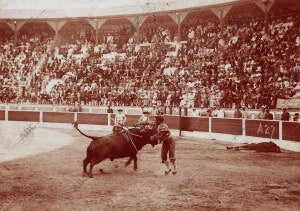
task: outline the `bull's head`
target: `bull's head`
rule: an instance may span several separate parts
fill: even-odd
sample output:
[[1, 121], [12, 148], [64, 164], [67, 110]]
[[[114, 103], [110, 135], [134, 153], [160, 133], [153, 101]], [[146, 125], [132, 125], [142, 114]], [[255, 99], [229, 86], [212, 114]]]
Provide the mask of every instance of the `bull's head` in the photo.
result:
[[147, 143], [152, 145], [153, 147], [158, 144], [158, 141], [150, 137], [153, 137], [156, 133], [156, 125], [150, 125], [144, 128], [145, 129], [140, 130], [140, 134], [142, 135], [144, 139]]

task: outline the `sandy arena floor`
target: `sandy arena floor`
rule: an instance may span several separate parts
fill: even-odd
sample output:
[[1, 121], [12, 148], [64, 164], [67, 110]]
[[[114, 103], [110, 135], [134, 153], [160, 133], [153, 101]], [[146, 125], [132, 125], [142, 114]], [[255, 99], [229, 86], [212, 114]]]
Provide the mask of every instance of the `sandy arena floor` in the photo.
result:
[[[0, 210], [87, 210], [119, 209], [132, 210], [187, 210], [254, 210], [300, 210], [300, 153], [286, 152], [277, 154], [273, 153], [258, 153], [247, 151], [228, 151], [225, 148], [229, 143], [207, 140], [198, 140], [190, 138], [178, 138], [176, 147], [178, 171], [177, 175], [163, 175], [160, 160], [160, 145], [153, 148], [147, 145], [138, 155], [138, 172], [133, 171], [133, 163], [128, 167], [124, 167], [125, 159], [120, 159], [113, 162], [106, 160], [94, 168], [94, 178], [82, 178], [82, 160], [85, 156], [86, 147], [91, 141], [74, 130], [37, 128], [27, 139], [10, 152], [15, 155], [4, 161], [7, 156], [3, 143], [16, 134], [1, 130], [2, 150], [0, 156], [0, 204]], [[36, 149], [34, 156], [20, 155], [32, 149]], [[41, 147], [49, 142], [53, 138], [53, 146], [46, 149]], [[102, 135], [106, 133], [91, 131], [88, 133]], [[98, 168], [104, 168], [105, 174], [98, 172]], [[38, 152], [42, 148], [42, 153]]]

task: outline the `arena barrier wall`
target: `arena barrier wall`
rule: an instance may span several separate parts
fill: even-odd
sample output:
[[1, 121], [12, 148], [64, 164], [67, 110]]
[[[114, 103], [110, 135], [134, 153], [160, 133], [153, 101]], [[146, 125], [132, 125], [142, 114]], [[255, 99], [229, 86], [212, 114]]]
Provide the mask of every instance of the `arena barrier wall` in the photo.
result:
[[108, 115], [104, 114], [100, 114], [86, 113], [77, 113], [77, 121], [81, 124], [91, 124], [102, 125], [106, 125], [108, 122]]
[[265, 138], [275, 139], [279, 139], [279, 121], [260, 120], [246, 120], [246, 131], [245, 135], [247, 136], [251, 136]]
[[184, 131], [194, 131], [205, 132], [209, 132], [209, 118], [205, 118], [191, 117], [182, 117], [181, 120], [181, 130]]
[[42, 112], [42, 122], [62, 123], [73, 123], [75, 119], [74, 116], [75, 116], [74, 113], [70, 112]]
[[126, 125], [129, 126], [133, 126], [137, 123], [139, 118], [140, 118], [140, 115], [126, 115]]
[[[138, 121], [138, 120], [140, 117], [140, 115], [126, 115], [126, 126], [131, 126], [131, 127], [135, 125]], [[110, 125], [114, 125], [115, 114], [110, 114]]]
[[[300, 142], [300, 123], [269, 120], [232, 119], [227, 118], [195, 117], [183, 117], [166, 115], [165, 120], [171, 129], [189, 132], [201, 132], [207, 134], [213, 134], [228, 135], [242, 137], [249, 137], [266, 138], [270, 140], [283, 140]], [[52, 123], [72, 123], [78, 119], [79, 124], [86, 124], [104, 126], [113, 126], [115, 114], [84, 113], [84, 112], [77, 113], [69, 112], [54, 112], [32, 111], [16, 111], [0, 110], [0, 120], [11, 121], [26, 121]], [[140, 116], [141, 115], [126, 115], [127, 121], [125, 126], [134, 126], [137, 122]], [[150, 120], [155, 120], [152, 116]]]
[[5, 110], [0, 110], [0, 120], [5, 120]]
[[168, 125], [170, 129], [172, 129], [179, 130], [180, 128], [180, 117], [178, 116], [174, 116], [166, 115], [165, 117], [165, 121]]
[[300, 142], [300, 122], [282, 122], [282, 139], [284, 140], [288, 140]]
[[235, 119], [217, 118], [211, 118], [211, 132], [216, 133], [220, 133], [236, 135], [241, 135], [243, 134], [242, 119]]
[[40, 120], [40, 112], [30, 111], [8, 111], [8, 121], [24, 121], [39, 122]]

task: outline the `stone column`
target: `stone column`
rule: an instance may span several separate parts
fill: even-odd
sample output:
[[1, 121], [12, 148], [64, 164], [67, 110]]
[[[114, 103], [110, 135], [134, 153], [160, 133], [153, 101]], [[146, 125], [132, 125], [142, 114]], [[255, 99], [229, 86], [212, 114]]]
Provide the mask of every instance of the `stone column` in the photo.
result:
[[134, 16], [126, 18], [131, 22], [131, 23], [133, 27], [133, 30], [132, 31], [136, 30], [138, 39], [139, 40], [137, 40], [139, 44], [140, 42], [140, 29], [142, 25], [148, 16], [146, 15], [142, 15], [138, 16]]
[[211, 8], [210, 10], [217, 16], [220, 21], [222, 21], [226, 16], [228, 14], [232, 7], [233, 6], [229, 5], [227, 6], [219, 7]]
[[18, 35], [18, 33], [21, 28], [27, 21], [21, 20], [13, 20], [15, 21], [10, 21], [6, 22], [9, 27], [14, 31], [14, 44], [17, 45]]
[[54, 37], [55, 42], [56, 42], [59, 32], [60, 29], [65, 25], [67, 21], [65, 20], [49, 20], [47, 21], [46, 21], [49, 25], [55, 32], [55, 39]]
[[106, 19], [87, 19], [87, 20], [91, 26], [92, 26], [95, 31], [95, 41], [97, 45], [99, 40], [99, 36], [98, 34], [99, 30], [103, 24], [108, 20]]
[[175, 13], [170, 13], [168, 14], [177, 25], [177, 31], [178, 41], [181, 41], [181, 25], [183, 21], [188, 14], [188, 12], [177, 12]]

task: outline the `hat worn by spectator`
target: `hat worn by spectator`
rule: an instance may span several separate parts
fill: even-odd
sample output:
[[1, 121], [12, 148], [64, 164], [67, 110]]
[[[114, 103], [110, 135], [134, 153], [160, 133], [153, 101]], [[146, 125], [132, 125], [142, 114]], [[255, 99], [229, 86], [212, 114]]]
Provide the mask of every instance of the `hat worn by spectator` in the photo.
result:
[[120, 107], [117, 111], [121, 112], [122, 111], [124, 110], [121, 108]]

